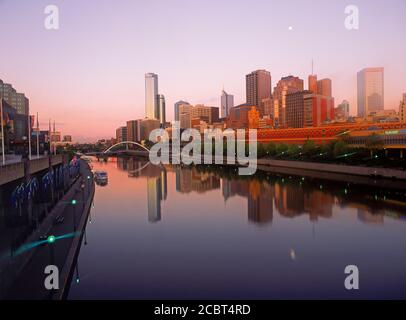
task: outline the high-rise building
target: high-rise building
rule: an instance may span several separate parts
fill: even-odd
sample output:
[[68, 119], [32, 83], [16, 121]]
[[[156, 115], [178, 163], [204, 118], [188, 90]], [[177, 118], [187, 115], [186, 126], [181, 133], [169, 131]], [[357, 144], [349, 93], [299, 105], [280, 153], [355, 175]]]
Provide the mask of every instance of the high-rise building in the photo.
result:
[[6, 102], [14, 108], [15, 108], [18, 114], [28, 115], [29, 113], [29, 99], [25, 97], [24, 93], [19, 93], [15, 90], [11, 84], [4, 83], [0, 78], [0, 99], [3, 98]]
[[286, 106], [286, 95], [299, 91], [303, 91], [304, 87], [304, 81], [297, 77], [292, 76], [288, 76], [282, 78], [274, 89], [273, 99], [274, 101], [274, 119], [273, 119], [275, 126], [280, 128], [286, 126], [285, 116]]
[[148, 73], [146, 74], [145, 75], [145, 116], [146, 118], [155, 119], [159, 119], [159, 115], [158, 94], [158, 75], [157, 75], [153, 73]]
[[221, 118], [227, 118], [229, 114], [229, 110], [233, 107], [234, 107], [234, 96], [229, 94], [223, 90], [222, 89], [221, 102]]
[[158, 118], [160, 122], [162, 127], [164, 127], [166, 122], [166, 108], [165, 99], [164, 95], [160, 94], [158, 96], [158, 105], [159, 113], [158, 111], [159, 118]]
[[332, 83], [331, 79], [326, 78], [318, 81], [317, 82], [317, 94], [322, 95], [328, 97], [332, 97]]
[[129, 120], [131, 121], [127, 121], [127, 141], [129, 141], [136, 142], [141, 141], [141, 121], [143, 120]]
[[264, 70], [256, 70], [247, 75], [246, 76], [246, 101], [247, 105], [253, 106], [257, 107], [262, 117], [264, 113], [263, 103], [262, 102], [264, 99], [271, 98], [272, 83], [271, 82], [271, 72]]
[[190, 105], [189, 102], [181, 100], [177, 102], [174, 105], [174, 115], [175, 121], [180, 121], [180, 112], [179, 110], [181, 105]]
[[149, 140], [150, 133], [154, 130], [160, 128], [160, 121], [156, 119], [150, 119], [146, 118], [141, 121], [141, 125], [140, 136], [141, 141], [145, 140]]
[[402, 122], [406, 122], [406, 93], [403, 94], [403, 99], [400, 103], [399, 110], [399, 120]]
[[230, 109], [229, 117], [227, 119], [227, 128], [236, 129], [248, 128], [249, 124], [249, 119], [248, 114], [254, 106], [250, 106], [246, 104], [242, 104], [234, 107]]
[[384, 109], [384, 68], [367, 68], [360, 71], [357, 75], [357, 108], [359, 117], [364, 117], [368, 116], [372, 112], [380, 111]]
[[305, 124], [305, 117], [304, 96], [307, 95], [312, 94], [312, 91], [308, 90], [304, 91], [301, 91], [290, 93], [286, 95], [286, 109], [285, 113], [286, 119], [286, 127], [291, 128], [303, 128]]
[[343, 100], [343, 102], [336, 107], [338, 108], [335, 108], [335, 119], [339, 121], [342, 120], [347, 120], [349, 117], [349, 103], [347, 100]]
[[311, 74], [313, 75], [309, 75], [308, 80], [308, 90], [315, 94], [317, 94], [318, 87], [317, 80], [317, 75]]
[[118, 127], [120, 128], [116, 129], [116, 137], [117, 143], [123, 142], [127, 141], [127, 127], [125, 126], [126, 127], [122, 126], [124, 127]]
[[317, 127], [325, 123], [331, 122], [334, 118], [334, 98], [320, 95], [312, 94], [306, 94], [303, 96], [304, 102], [304, 127]]
[[181, 105], [179, 110], [180, 114], [180, 129], [192, 128], [192, 122], [198, 122], [203, 121], [208, 124], [212, 124], [218, 122], [219, 122], [219, 108], [216, 107], [206, 106], [202, 104], [199, 104], [194, 106], [188, 105]]

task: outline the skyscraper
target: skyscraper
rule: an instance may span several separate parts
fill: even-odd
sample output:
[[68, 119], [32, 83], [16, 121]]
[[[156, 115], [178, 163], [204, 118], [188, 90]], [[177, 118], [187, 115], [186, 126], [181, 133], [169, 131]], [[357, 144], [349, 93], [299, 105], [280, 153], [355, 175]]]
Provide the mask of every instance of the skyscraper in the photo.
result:
[[174, 105], [174, 115], [175, 121], [180, 121], [180, 106], [183, 105], [190, 105], [189, 102], [181, 100], [177, 102]]
[[304, 81], [298, 77], [292, 76], [288, 76], [282, 78], [274, 89], [273, 100], [274, 98], [274, 118], [273, 120], [276, 127], [285, 127], [286, 123], [285, 119], [286, 103], [286, 95], [290, 93], [298, 92], [299, 91], [303, 91], [304, 85]]
[[162, 127], [164, 127], [166, 120], [166, 108], [165, 99], [164, 95], [160, 94], [158, 96], [158, 118]]
[[141, 141], [141, 121], [143, 120], [129, 120], [131, 121], [127, 121], [127, 141], [129, 141], [136, 142]]
[[264, 113], [263, 103], [262, 102], [264, 99], [271, 98], [271, 92], [272, 88], [271, 79], [271, 72], [264, 70], [256, 70], [247, 75], [246, 76], [246, 101], [248, 105], [257, 107], [262, 117]]
[[325, 78], [327, 79], [322, 79], [318, 81], [317, 82], [317, 94], [322, 95], [328, 97], [332, 97], [332, 83], [331, 79]]
[[149, 73], [145, 74], [145, 116], [146, 118], [155, 119], [159, 119], [158, 93], [158, 75], [157, 75], [153, 73]]
[[315, 94], [317, 94], [318, 88], [317, 79], [317, 75], [311, 74], [313, 75], [309, 75], [308, 80], [308, 90]]
[[234, 96], [229, 94], [223, 90], [222, 89], [221, 102], [221, 117], [224, 118], [228, 117], [229, 113], [229, 111], [233, 106], [234, 108]]
[[360, 71], [357, 75], [357, 101], [358, 103], [357, 108], [359, 117], [364, 117], [368, 116], [372, 112], [379, 111], [384, 109], [384, 68], [367, 68]]

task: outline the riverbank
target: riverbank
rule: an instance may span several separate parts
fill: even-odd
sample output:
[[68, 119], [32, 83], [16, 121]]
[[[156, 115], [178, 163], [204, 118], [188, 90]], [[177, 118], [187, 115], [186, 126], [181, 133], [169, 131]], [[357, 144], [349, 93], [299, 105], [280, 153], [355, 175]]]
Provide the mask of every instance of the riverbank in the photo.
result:
[[[5, 299], [34, 299], [38, 300], [61, 298], [67, 287], [72, 269], [73, 263], [83, 235], [83, 230], [89, 213], [95, 190], [93, 178], [89, 165], [85, 162], [81, 160], [80, 173], [79, 177], [69, 190], [57, 204], [44, 220], [36, 232], [30, 237], [22, 248], [24, 249], [20, 254], [13, 258], [9, 265], [9, 269], [13, 270], [12, 281], [5, 294]], [[48, 291], [44, 286], [44, 280], [46, 276], [43, 271], [47, 265], [55, 265], [58, 267], [60, 276], [60, 290], [54, 291]], [[39, 243], [41, 238], [50, 236], [51, 235], [55, 236], [57, 240], [53, 243], [43, 242]], [[61, 223], [54, 223], [59, 218], [63, 219]]]

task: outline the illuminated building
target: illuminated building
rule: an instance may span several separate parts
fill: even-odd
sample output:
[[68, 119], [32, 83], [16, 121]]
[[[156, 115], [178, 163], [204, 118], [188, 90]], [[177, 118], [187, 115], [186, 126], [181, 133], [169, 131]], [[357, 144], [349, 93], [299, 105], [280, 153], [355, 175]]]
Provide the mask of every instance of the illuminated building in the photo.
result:
[[304, 102], [304, 127], [317, 127], [334, 120], [334, 98], [330, 97], [312, 94], [307, 94], [303, 96]]
[[332, 97], [332, 83], [331, 79], [325, 78], [327, 79], [322, 79], [318, 81], [317, 82], [317, 93], [318, 95], [322, 95], [328, 97]]
[[257, 129], [259, 128], [259, 124], [260, 114], [256, 107], [254, 106], [252, 106], [250, 110], [249, 112], [248, 110], [248, 125], [249, 129]]

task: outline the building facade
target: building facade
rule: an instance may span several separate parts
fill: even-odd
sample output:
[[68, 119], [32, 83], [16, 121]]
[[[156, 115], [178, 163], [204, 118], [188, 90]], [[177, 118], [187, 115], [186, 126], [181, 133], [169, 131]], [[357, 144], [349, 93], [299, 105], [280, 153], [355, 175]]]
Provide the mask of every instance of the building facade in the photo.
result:
[[227, 118], [229, 114], [229, 110], [233, 107], [234, 107], [234, 96], [229, 94], [223, 90], [222, 92], [221, 99], [221, 118]]
[[304, 81], [297, 77], [292, 76], [288, 76], [282, 78], [274, 89], [273, 99], [274, 101], [274, 125], [279, 128], [282, 128], [286, 126], [285, 111], [286, 113], [286, 96], [291, 93], [303, 91], [304, 87]]
[[137, 142], [141, 141], [141, 120], [129, 120], [131, 121], [127, 121], [127, 141]]
[[308, 90], [304, 91], [301, 91], [290, 93], [286, 95], [286, 128], [303, 128], [305, 125], [305, 115], [304, 96], [307, 95], [312, 94], [312, 92]]
[[141, 141], [148, 140], [149, 140], [150, 133], [154, 130], [160, 128], [160, 121], [156, 119], [143, 119], [141, 122], [141, 126], [140, 137]]
[[334, 98], [320, 95], [311, 94], [307, 94], [303, 96], [304, 102], [304, 127], [318, 127], [324, 124], [329, 123], [334, 120]]
[[189, 102], [181, 100], [179, 101], [174, 104], [174, 117], [175, 121], [180, 121], [180, 106], [183, 105], [190, 105]]
[[165, 99], [164, 95], [160, 94], [158, 96], [158, 118], [162, 127], [164, 127], [166, 122], [166, 106]]
[[405, 94], [404, 92], [402, 101], [400, 102], [399, 111], [399, 120], [402, 122], [406, 122], [406, 92]]
[[328, 97], [332, 97], [332, 80], [327, 78], [326, 78], [318, 81], [317, 82], [317, 93], [318, 95], [322, 95]]
[[158, 75], [157, 75], [153, 73], [147, 73], [145, 76], [145, 116], [146, 118], [155, 119], [159, 119], [158, 93]]
[[116, 129], [116, 139], [117, 143], [123, 142], [127, 141], [127, 127], [125, 126], [126, 127], [122, 126], [124, 127], [118, 127], [120, 128]]
[[28, 115], [29, 113], [29, 99], [25, 97], [24, 93], [19, 93], [15, 90], [11, 84], [4, 83], [0, 78], [0, 99], [3, 98], [6, 103], [7, 103], [14, 108], [15, 108], [18, 114]]
[[335, 108], [335, 120], [340, 121], [347, 121], [349, 117], [349, 110], [350, 106], [348, 101], [346, 100], [342, 100], [344, 101]]
[[366, 68], [357, 73], [357, 111], [359, 117], [364, 117], [368, 116], [372, 112], [379, 111], [384, 109], [384, 68]]
[[267, 98], [271, 98], [272, 83], [271, 82], [271, 72], [264, 70], [256, 70], [247, 75], [246, 76], [246, 101], [247, 105], [253, 106], [257, 107], [261, 115], [265, 114], [264, 113], [262, 101]]

